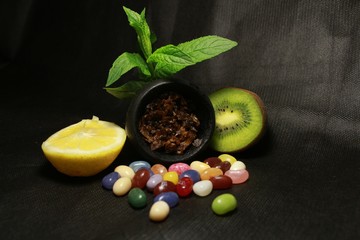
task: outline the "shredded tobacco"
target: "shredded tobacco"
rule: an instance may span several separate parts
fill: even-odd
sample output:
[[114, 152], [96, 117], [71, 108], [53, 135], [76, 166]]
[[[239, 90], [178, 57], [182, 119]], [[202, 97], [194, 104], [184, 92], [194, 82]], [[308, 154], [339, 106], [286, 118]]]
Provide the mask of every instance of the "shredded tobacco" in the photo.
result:
[[145, 112], [139, 123], [139, 130], [144, 137], [145, 141], [149, 143], [152, 151], [158, 150], [170, 153], [183, 154], [187, 147], [191, 145], [198, 146], [202, 140], [197, 138], [200, 122], [196, 115], [191, 110], [189, 104], [183, 96], [174, 92], [169, 92], [161, 95], [146, 106]]

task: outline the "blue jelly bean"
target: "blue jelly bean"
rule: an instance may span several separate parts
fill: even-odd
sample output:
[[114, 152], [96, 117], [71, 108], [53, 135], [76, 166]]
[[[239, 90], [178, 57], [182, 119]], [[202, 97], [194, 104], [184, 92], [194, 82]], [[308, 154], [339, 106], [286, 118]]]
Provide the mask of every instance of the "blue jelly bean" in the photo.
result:
[[148, 162], [144, 161], [140, 161], [142, 160], [138, 161], [135, 161], [131, 163], [130, 163], [129, 167], [133, 169], [134, 172], [136, 172], [140, 169], [143, 168], [147, 168], [145, 169], [151, 170], [151, 166]]
[[171, 208], [176, 206], [179, 202], [179, 197], [177, 193], [173, 192], [165, 192], [158, 194], [154, 199], [154, 203], [158, 201], [163, 201], [167, 203], [170, 207]]
[[103, 177], [102, 182], [103, 189], [104, 188], [108, 190], [112, 190], [114, 184], [120, 177], [119, 173], [117, 172], [112, 172]]
[[189, 170], [187, 170], [182, 173], [179, 178], [180, 179], [184, 177], [189, 177], [193, 182], [194, 183], [195, 183], [201, 180], [201, 178], [199, 172], [195, 170], [191, 169]]

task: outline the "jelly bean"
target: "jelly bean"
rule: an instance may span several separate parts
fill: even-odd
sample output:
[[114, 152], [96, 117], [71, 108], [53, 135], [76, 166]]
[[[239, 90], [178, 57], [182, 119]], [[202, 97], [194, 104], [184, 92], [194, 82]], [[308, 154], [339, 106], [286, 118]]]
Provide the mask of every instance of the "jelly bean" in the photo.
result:
[[195, 170], [191, 169], [189, 170], [188, 170], [182, 173], [179, 178], [181, 179], [182, 178], [187, 177], [191, 178], [192, 182], [195, 183], [201, 180], [199, 172]]
[[190, 168], [199, 172], [200, 174], [205, 170], [211, 167], [207, 164], [203, 162], [198, 161], [194, 161], [190, 164]]
[[151, 169], [151, 165], [148, 162], [144, 161], [135, 161], [131, 163], [130, 163], [129, 167], [132, 168], [135, 173], [141, 168], [144, 168]]
[[175, 163], [171, 165], [170, 166], [168, 170], [169, 172], [172, 171], [177, 172], [178, 175], [180, 175], [185, 171], [190, 169], [190, 166], [188, 164], [184, 163]]
[[221, 163], [223, 161], [217, 157], [211, 157], [206, 159], [205, 158], [204, 163], [205, 163], [209, 165], [210, 167], [214, 167]]
[[184, 177], [182, 178], [181, 178], [176, 186], [176, 191], [180, 197], [185, 197], [190, 195], [192, 191], [193, 183], [193, 181], [188, 177]]
[[209, 180], [211, 181], [213, 185], [213, 189], [228, 189], [232, 187], [233, 183], [232, 184], [232, 180], [229, 176], [223, 175], [218, 175], [220, 176], [215, 176], [210, 178]]
[[176, 192], [176, 185], [173, 183], [169, 181], [163, 181], [158, 184], [157, 184], [153, 190], [154, 197], [161, 193], [164, 192]]
[[121, 177], [114, 183], [113, 188], [113, 193], [117, 196], [123, 196], [129, 192], [132, 186], [132, 182], [130, 178], [126, 177]]
[[169, 181], [175, 184], [175, 185], [177, 184], [179, 179], [179, 174], [178, 176], [177, 172], [172, 171], [165, 173], [163, 176], [163, 180], [165, 181]]
[[227, 161], [231, 163], [232, 165], [236, 160], [237, 162], [237, 159], [231, 155], [227, 154], [222, 154], [217, 157], [219, 158], [223, 161]]
[[169, 206], [171, 208], [175, 207], [179, 202], [179, 196], [174, 192], [165, 192], [161, 193], [154, 198], [154, 202], [161, 201], [165, 201]]
[[156, 164], [152, 166], [151, 169], [152, 170], [154, 174], [158, 174], [163, 175], [167, 172], [167, 168], [161, 164]]
[[127, 177], [131, 179], [134, 177], [135, 173], [132, 168], [128, 167], [130, 166], [123, 165], [119, 165], [121, 166], [117, 166], [114, 171], [119, 173], [121, 177]]
[[211, 181], [209, 180], [201, 180], [193, 185], [193, 191], [197, 196], [204, 197], [208, 195], [212, 192], [213, 186]]
[[237, 201], [234, 195], [233, 195], [229, 193], [225, 193], [218, 196], [213, 200], [211, 207], [214, 213], [218, 215], [224, 215], [235, 210], [237, 206]]
[[128, 201], [130, 205], [134, 208], [142, 208], [146, 206], [147, 202], [147, 200], [145, 192], [139, 188], [134, 188], [130, 190], [128, 194]]
[[214, 167], [221, 169], [223, 172], [224, 173], [232, 167], [230, 166], [232, 166], [230, 162], [226, 161], [222, 162], [218, 165]]
[[168, 217], [170, 210], [170, 208], [168, 204], [164, 201], [158, 201], [154, 203], [153, 204], [150, 209], [149, 214], [150, 221], [151, 220], [156, 222], [160, 222], [164, 220]]
[[120, 177], [119, 173], [117, 172], [112, 172], [103, 177], [102, 182], [103, 189], [104, 188], [108, 190], [112, 190], [114, 184]]
[[148, 191], [152, 192], [154, 190], [155, 186], [159, 184], [163, 179], [162, 175], [158, 174], [154, 174], [154, 175], [150, 177], [146, 184], [146, 186], [148, 190]]
[[221, 169], [217, 168], [209, 168], [205, 170], [200, 174], [201, 181], [202, 180], [208, 180], [212, 177], [216, 176], [223, 175], [223, 173]]
[[230, 171], [231, 170], [241, 170], [246, 169], [246, 168], [245, 164], [241, 161], [237, 161], [235, 162], [231, 165]]
[[150, 177], [150, 173], [148, 169], [144, 168], [140, 169], [135, 173], [135, 174], [132, 180], [132, 187], [137, 187], [142, 189], [143, 188], [147, 185], [146, 184]]
[[241, 170], [227, 170], [229, 171], [225, 172], [225, 175], [230, 177], [232, 180], [233, 184], [240, 184], [244, 182], [249, 178], [249, 174], [247, 170], [245, 169]]

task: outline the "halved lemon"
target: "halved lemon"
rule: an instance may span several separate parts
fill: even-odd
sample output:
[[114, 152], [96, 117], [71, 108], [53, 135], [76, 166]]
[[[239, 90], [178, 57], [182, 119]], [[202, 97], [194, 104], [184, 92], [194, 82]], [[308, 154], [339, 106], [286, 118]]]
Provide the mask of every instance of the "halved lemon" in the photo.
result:
[[126, 134], [124, 129], [113, 123], [105, 121], [100, 121], [99, 118], [94, 116], [92, 119], [85, 119], [77, 123], [60, 130], [49, 137], [41, 146], [45, 156], [56, 169], [60, 172], [70, 176], [90, 176], [95, 175], [108, 167], [117, 157], [121, 151], [126, 141]]

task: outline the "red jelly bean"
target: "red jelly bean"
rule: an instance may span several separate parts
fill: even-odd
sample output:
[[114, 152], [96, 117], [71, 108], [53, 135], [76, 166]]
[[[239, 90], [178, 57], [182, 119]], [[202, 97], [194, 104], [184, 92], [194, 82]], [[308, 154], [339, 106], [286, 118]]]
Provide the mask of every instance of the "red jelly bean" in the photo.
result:
[[161, 193], [164, 192], [176, 192], [176, 185], [173, 183], [169, 181], [163, 181], [158, 184], [157, 184], [153, 190], [154, 196], [156, 196]]
[[223, 161], [220, 158], [216, 157], [212, 157], [205, 159], [203, 162], [207, 164], [211, 167], [214, 167], [220, 164]]
[[135, 188], [135, 187], [143, 189], [146, 185], [146, 184], [150, 177], [150, 173], [148, 169], [142, 168], [143, 169], [139, 169], [135, 174], [132, 180], [132, 187]]
[[218, 176], [212, 177], [209, 179], [212, 183], [213, 185], [213, 189], [227, 189], [231, 188], [233, 184], [232, 179], [228, 176], [224, 175], [220, 175]]
[[176, 190], [179, 196], [181, 197], [185, 197], [190, 195], [192, 191], [193, 181], [188, 177], [184, 177], [182, 178], [181, 178], [176, 186]]

